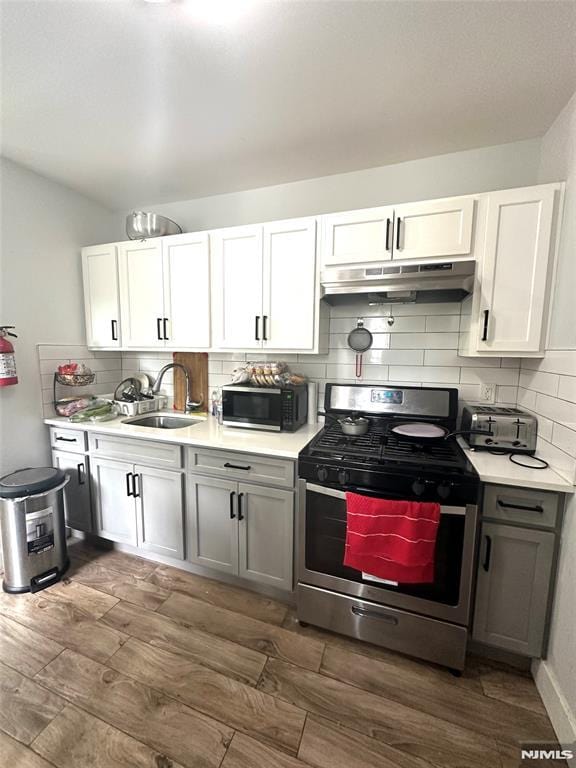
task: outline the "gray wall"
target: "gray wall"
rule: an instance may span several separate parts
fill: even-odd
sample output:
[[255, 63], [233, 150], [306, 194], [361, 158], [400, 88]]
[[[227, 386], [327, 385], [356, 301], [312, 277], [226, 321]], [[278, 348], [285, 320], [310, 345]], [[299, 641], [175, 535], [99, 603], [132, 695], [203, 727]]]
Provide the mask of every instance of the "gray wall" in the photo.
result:
[[0, 249], [0, 323], [15, 325], [18, 339], [14, 340], [19, 380], [17, 385], [0, 389], [0, 476], [18, 468], [49, 463], [48, 444], [45, 427], [42, 423], [42, 405], [36, 345], [40, 343], [84, 343], [85, 336], [79, 248], [84, 245], [118, 239], [117, 219], [110, 211], [71, 190], [2, 158], [0, 182], [1, 198]]

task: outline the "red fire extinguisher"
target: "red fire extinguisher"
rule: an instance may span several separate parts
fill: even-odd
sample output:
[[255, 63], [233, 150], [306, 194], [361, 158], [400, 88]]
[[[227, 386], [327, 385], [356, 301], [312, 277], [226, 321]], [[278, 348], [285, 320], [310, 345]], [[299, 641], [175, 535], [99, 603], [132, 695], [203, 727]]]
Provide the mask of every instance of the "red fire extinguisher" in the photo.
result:
[[12, 385], [18, 383], [14, 350], [14, 347], [6, 337], [12, 337], [16, 338], [16, 334], [9, 332], [15, 326], [0, 326], [0, 387]]

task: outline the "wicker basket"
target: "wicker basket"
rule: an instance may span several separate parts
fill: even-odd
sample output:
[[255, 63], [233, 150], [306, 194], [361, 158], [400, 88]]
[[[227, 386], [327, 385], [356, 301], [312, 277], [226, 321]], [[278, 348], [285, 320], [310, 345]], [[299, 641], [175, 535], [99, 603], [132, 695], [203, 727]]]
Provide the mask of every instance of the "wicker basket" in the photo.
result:
[[95, 373], [85, 374], [67, 374], [55, 373], [55, 379], [59, 384], [67, 386], [85, 386], [93, 383], [95, 379]]

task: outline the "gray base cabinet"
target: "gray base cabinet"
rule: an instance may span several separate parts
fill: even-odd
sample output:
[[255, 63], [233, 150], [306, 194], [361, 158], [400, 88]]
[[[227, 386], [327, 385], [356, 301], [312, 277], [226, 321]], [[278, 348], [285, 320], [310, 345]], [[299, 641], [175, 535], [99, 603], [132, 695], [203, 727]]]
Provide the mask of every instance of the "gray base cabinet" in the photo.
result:
[[82, 454], [55, 450], [52, 453], [53, 466], [67, 473], [70, 478], [65, 490], [64, 500], [66, 523], [70, 528], [88, 533], [93, 532], [89, 477], [89, 462], [88, 457]]
[[188, 475], [188, 505], [187, 520], [188, 542], [187, 559], [194, 563], [290, 591], [293, 584], [293, 517], [294, 495], [292, 491], [223, 480], [206, 476]]
[[107, 459], [91, 458], [91, 479], [94, 504], [95, 532], [106, 539], [139, 547], [144, 550], [179, 559], [184, 559], [184, 506], [182, 473]]
[[553, 532], [529, 529], [496, 523], [484, 522], [481, 529], [481, 557], [478, 576], [473, 636], [475, 640], [523, 655], [533, 657], [540, 657], [542, 653], [556, 537]]

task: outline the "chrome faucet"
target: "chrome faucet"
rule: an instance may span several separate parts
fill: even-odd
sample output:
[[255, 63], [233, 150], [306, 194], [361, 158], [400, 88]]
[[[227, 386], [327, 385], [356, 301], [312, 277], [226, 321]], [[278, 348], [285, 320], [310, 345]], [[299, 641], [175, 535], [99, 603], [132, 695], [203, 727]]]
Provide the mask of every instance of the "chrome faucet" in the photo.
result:
[[190, 375], [187, 369], [181, 363], [172, 363], [164, 366], [160, 371], [152, 387], [151, 393], [158, 394], [165, 373], [170, 369], [179, 368], [184, 374], [186, 382], [186, 395], [185, 412], [187, 413], [201, 406], [203, 402], [203, 398], [201, 398], [199, 402], [194, 402], [192, 399], [192, 384]]

